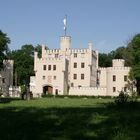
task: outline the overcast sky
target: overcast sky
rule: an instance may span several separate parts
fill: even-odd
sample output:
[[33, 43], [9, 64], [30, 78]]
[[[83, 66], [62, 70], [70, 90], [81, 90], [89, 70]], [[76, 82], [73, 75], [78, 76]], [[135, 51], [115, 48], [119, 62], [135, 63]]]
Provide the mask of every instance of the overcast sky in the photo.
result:
[[94, 46], [94, 49], [99, 50], [99, 52], [109, 52], [115, 49], [120, 46], [126, 45], [127, 41], [135, 34], [140, 32], [140, 0], [0, 0], [0, 30], [4, 31], [9, 36], [11, 40], [11, 44], [9, 46], [11, 50], [19, 49], [22, 45], [27, 44], [31, 44], [35, 45], [40, 44], [45, 44], [51, 49], [55, 48], [59, 48], [59, 37], [64, 35], [63, 24], [63, 19], [66, 13], [67, 15], [67, 35], [72, 36], [72, 48], [86, 48], [88, 43], [88, 42], [92, 42]]

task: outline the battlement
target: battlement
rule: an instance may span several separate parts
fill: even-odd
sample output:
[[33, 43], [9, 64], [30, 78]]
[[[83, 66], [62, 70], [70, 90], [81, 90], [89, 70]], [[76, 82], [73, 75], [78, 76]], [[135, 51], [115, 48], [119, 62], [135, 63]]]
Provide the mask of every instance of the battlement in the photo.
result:
[[130, 67], [108, 67], [107, 70], [109, 72], [116, 70], [125, 70], [129, 71], [130, 69]]
[[71, 89], [76, 90], [106, 90], [106, 87], [70, 87]]
[[63, 59], [60, 58], [38, 58], [38, 61], [56, 61], [54, 62], [59, 61]]
[[114, 67], [124, 67], [124, 65], [125, 61], [122, 59], [114, 59], [112, 60], [113, 66]]
[[[67, 52], [74, 53], [87, 53], [88, 51], [88, 49], [68, 49]], [[62, 52], [60, 49], [54, 49], [52, 50], [46, 50], [46, 54], [51, 54], [49, 53], [54, 54], [58, 53], [58, 54]], [[95, 52], [94, 51], [94, 53], [95, 53]]]
[[12, 65], [13, 65], [14, 61], [12, 60], [3, 60], [3, 64], [7, 64], [8, 63]]
[[50, 50], [46, 50], [46, 54], [51, 54], [49, 53], [54, 54], [60, 53], [60, 50], [58, 49], [54, 49]]
[[104, 70], [104, 71], [108, 69], [105, 67], [99, 67], [99, 70], [102, 70], [100, 71]]
[[71, 49], [71, 53], [87, 53], [88, 51], [88, 49]]

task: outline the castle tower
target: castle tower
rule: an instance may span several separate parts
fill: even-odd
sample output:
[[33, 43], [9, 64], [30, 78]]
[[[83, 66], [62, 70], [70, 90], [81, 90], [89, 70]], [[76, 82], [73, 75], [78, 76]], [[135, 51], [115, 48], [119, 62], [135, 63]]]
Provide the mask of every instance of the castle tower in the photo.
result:
[[114, 59], [113, 62], [113, 67], [124, 67], [125, 61], [122, 59]]
[[62, 51], [66, 51], [70, 49], [71, 41], [71, 37], [69, 36], [67, 36], [67, 14], [63, 20], [64, 26], [64, 31], [65, 35], [60, 37], [60, 48]]
[[69, 36], [63, 36], [61, 37], [60, 38], [60, 48], [62, 51], [66, 51], [70, 49], [71, 41], [71, 37]]

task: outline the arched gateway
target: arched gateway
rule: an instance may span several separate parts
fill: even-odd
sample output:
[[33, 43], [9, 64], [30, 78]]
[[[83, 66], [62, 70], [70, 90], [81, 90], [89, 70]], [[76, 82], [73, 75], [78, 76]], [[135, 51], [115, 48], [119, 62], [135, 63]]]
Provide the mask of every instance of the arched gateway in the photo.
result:
[[45, 95], [49, 95], [53, 94], [53, 87], [50, 85], [47, 85], [43, 86], [43, 94]]

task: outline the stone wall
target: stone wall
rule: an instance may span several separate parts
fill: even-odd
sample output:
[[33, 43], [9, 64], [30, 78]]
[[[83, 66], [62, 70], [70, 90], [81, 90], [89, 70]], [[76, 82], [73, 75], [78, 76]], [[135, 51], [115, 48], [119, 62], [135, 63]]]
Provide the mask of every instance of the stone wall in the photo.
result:
[[96, 87], [71, 87], [69, 90], [69, 94], [68, 95], [84, 96], [106, 96], [106, 90], [108, 90], [104, 87], [98, 87], [100, 88]]

